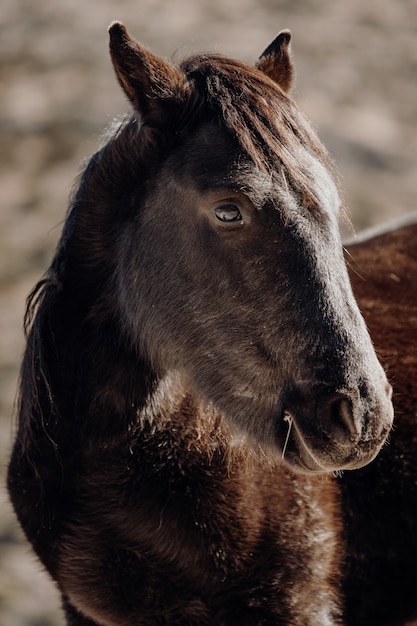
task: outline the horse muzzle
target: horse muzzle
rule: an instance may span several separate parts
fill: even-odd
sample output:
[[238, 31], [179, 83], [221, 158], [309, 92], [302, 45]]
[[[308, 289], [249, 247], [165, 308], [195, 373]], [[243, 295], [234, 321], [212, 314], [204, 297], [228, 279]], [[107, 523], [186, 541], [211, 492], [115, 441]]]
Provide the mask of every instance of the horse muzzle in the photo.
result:
[[372, 395], [363, 398], [357, 390], [340, 390], [323, 393], [314, 400], [290, 402], [285, 406], [279, 430], [279, 437], [283, 460], [297, 472], [322, 473], [350, 469], [357, 469], [366, 465], [374, 459], [387, 439], [393, 422], [392, 387], [387, 383], [383, 394], [376, 397]]

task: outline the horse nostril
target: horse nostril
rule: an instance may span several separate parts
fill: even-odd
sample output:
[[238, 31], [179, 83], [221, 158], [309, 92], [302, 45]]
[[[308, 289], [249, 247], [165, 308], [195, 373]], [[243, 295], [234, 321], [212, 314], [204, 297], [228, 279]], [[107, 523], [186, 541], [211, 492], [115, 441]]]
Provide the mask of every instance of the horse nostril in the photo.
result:
[[355, 422], [351, 400], [342, 395], [337, 394], [327, 399], [319, 406], [320, 415], [323, 425], [324, 432], [329, 436], [329, 438], [340, 443], [350, 443], [358, 440], [360, 436], [360, 432]]

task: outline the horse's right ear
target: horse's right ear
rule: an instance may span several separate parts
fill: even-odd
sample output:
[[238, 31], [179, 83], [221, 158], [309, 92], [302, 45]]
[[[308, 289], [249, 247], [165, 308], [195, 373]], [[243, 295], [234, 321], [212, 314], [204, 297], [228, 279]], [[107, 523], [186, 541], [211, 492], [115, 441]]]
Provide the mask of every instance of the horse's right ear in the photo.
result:
[[135, 108], [143, 118], [152, 117], [163, 119], [163, 108], [165, 102], [174, 102], [181, 103], [185, 98], [187, 91], [187, 79], [183, 73], [163, 59], [158, 57], [141, 45], [129, 35], [124, 25], [115, 21], [109, 28], [111, 57], [118, 80], [128, 98]]
[[285, 92], [289, 91], [293, 83], [294, 71], [290, 50], [291, 32], [288, 30], [282, 30], [269, 46], [264, 50], [255, 66], [266, 74], [277, 83]]

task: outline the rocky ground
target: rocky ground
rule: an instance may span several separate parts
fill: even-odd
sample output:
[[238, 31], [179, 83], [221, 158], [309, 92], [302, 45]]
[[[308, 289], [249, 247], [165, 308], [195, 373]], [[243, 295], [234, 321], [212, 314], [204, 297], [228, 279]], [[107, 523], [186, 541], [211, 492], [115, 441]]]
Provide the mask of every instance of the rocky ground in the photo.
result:
[[416, 0], [195, 0], [88, 0], [2, 0], [0, 15], [0, 169], [0, 303], [0, 624], [7, 626], [57, 626], [62, 623], [55, 591], [23, 541], [7, 502], [3, 483], [13, 427], [11, 419], [20, 357], [23, 346], [21, 326], [25, 296], [46, 267], [58, 237], [69, 194], [80, 160], [96, 149], [102, 129], [127, 106], [114, 79], [107, 52], [107, 26], [114, 18], [124, 21], [133, 35], [161, 54], [178, 58], [195, 51], [216, 50], [252, 63], [280, 29], [288, 26], [293, 31], [293, 48], [297, 69], [296, 99], [313, 122], [338, 164], [355, 229], [375, 224], [416, 209], [417, 131], [417, 4]]

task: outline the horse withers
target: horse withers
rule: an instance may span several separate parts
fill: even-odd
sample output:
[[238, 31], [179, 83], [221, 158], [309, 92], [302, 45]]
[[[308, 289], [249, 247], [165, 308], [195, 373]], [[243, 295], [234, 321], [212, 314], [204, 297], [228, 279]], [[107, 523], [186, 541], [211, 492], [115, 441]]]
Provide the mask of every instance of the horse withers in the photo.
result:
[[270, 624], [311, 626], [342, 623], [341, 578], [341, 521], [338, 484], [326, 477], [337, 471], [362, 468], [378, 454], [391, 428], [393, 414], [390, 387], [352, 293], [337, 225], [339, 199], [328, 154], [288, 94], [292, 78], [288, 31], [282, 31], [253, 67], [216, 55], [196, 55], [175, 68], [134, 41], [120, 23], [110, 27], [110, 50], [116, 75], [133, 108], [133, 114], [115, 124], [101, 148], [89, 161], [74, 195], [53, 263], [30, 297], [26, 321], [28, 338], [21, 376], [19, 426], [9, 470], [9, 489], [18, 518], [30, 542], [62, 592], [68, 624], [118, 626], [137, 624]]

